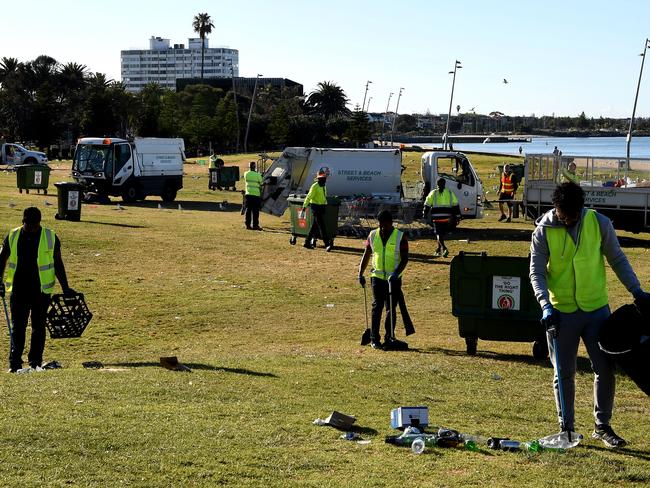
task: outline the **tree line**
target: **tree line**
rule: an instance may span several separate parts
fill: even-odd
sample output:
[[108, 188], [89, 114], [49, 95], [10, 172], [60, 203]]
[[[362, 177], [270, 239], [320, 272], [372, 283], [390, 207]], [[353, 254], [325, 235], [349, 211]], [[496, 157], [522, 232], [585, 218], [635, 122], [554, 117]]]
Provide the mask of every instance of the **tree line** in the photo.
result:
[[[151, 83], [138, 93], [129, 93], [122, 82], [111, 80], [101, 73], [90, 73], [85, 66], [75, 63], [60, 64], [55, 59], [44, 55], [23, 64], [14, 58], [0, 58], [0, 139], [27, 142], [41, 148], [73, 144], [81, 136], [103, 136], [126, 137], [130, 136], [183, 137], [189, 151], [207, 151], [208, 146], [221, 153], [241, 151], [253, 94], [228, 91], [201, 84], [191, 85], [178, 92]], [[348, 97], [336, 83], [323, 81], [307, 96], [289, 89], [281, 90], [270, 85], [262, 86], [256, 93], [250, 120], [248, 149], [254, 150], [288, 146], [333, 145], [360, 145], [370, 140], [370, 127], [366, 116], [360, 110], [350, 111]]]

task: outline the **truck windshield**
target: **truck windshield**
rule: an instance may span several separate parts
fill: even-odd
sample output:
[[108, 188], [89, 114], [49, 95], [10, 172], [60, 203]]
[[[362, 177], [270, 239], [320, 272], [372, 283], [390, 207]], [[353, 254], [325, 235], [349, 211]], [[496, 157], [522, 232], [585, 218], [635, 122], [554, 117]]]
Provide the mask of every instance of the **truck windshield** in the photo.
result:
[[107, 145], [79, 145], [75, 153], [73, 165], [73, 169], [74, 169], [80, 172], [99, 172], [104, 171], [105, 165], [110, 156], [112, 155], [111, 146]]

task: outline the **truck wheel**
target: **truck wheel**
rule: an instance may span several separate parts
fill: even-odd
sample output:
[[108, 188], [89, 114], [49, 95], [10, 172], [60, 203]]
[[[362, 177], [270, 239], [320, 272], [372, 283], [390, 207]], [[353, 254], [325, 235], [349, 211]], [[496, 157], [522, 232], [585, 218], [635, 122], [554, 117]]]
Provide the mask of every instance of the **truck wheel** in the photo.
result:
[[122, 194], [122, 200], [126, 203], [132, 203], [138, 200], [139, 194], [138, 190], [135, 186], [131, 185], [126, 188], [125, 189]]
[[168, 186], [163, 189], [162, 195], [161, 193], [161, 198], [163, 202], [169, 203], [174, 201], [177, 195], [177, 190], [172, 188]]
[[538, 340], [533, 343], [532, 352], [534, 358], [538, 360], [546, 360], [548, 357], [548, 345], [546, 340]]
[[477, 348], [478, 338], [469, 337], [465, 338], [466, 346], [466, 350], [468, 355], [472, 356], [476, 355], [477, 351]]

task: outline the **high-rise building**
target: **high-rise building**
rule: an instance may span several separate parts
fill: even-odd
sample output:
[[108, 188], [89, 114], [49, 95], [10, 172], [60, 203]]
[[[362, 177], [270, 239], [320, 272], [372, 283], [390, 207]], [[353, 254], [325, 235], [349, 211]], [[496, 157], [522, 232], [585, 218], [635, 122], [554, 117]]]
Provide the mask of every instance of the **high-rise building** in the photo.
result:
[[[176, 88], [176, 80], [183, 78], [201, 78], [201, 38], [188, 38], [188, 48], [183, 44], [170, 45], [170, 40], [151, 36], [149, 49], [121, 51], [121, 76], [127, 90], [131, 92], [138, 92], [148, 83], [155, 82], [164, 87], [172, 90]], [[204, 68], [203, 78], [237, 77], [239, 73], [238, 60], [238, 50], [223, 47], [209, 48], [209, 39], [205, 38]]]

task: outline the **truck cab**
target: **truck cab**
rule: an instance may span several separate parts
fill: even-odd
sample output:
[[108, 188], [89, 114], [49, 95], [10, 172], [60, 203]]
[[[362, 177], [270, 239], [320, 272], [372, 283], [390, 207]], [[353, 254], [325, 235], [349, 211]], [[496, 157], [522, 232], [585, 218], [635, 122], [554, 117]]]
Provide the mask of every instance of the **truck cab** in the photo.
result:
[[483, 218], [483, 189], [481, 180], [466, 155], [460, 152], [450, 151], [431, 151], [423, 154], [421, 161], [421, 174], [424, 185], [423, 196], [426, 197], [431, 190], [436, 187], [437, 180], [442, 177], [446, 180], [446, 188], [453, 192], [458, 200], [462, 218]]
[[48, 159], [44, 152], [32, 151], [17, 143], [5, 143], [0, 145], [0, 163], [12, 166], [22, 164], [48, 164]]
[[144, 199], [150, 195], [158, 195], [166, 202], [172, 202], [176, 197], [177, 191], [182, 188], [183, 163], [185, 159], [184, 150], [184, 143], [182, 139], [169, 139], [147, 138], [136, 139], [132, 142], [124, 139], [116, 138], [83, 138], [78, 141], [73, 161], [72, 174], [75, 180], [83, 184], [89, 193], [97, 193], [100, 197], [121, 196], [126, 203]]

